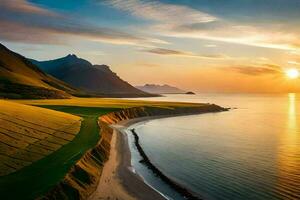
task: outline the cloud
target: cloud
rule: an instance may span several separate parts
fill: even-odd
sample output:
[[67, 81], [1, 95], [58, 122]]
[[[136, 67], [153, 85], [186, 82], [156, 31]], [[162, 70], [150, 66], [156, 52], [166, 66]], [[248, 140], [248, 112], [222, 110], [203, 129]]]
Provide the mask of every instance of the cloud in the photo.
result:
[[205, 45], [204, 46], [204, 47], [211, 48], [216, 48], [218, 46], [214, 44], [207, 44]]
[[141, 51], [149, 53], [156, 54], [164, 56], [175, 56], [188, 57], [204, 59], [227, 59], [231, 58], [225, 55], [221, 55], [217, 54], [213, 55], [214, 54], [208, 55], [206, 55], [196, 54], [192, 52], [181, 51], [177, 50], [161, 48], [154, 48], [152, 49], [145, 49], [141, 50]]
[[274, 64], [266, 63], [260, 65], [264, 67], [265, 67], [279, 71], [281, 71], [282, 67], [278, 65]]
[[274, 27], [270, 25], [264, 25], [264, 27], [255, 26], [247, 25], [241, 25], [228, 22], [224, 20], [220, 20], [203, 24], [204, 23], [188, 24], [177, 25], [167, 24], [169, 25], [159, 24], [154, 26], [150, 29], [155, 29], [163, 35], [167, 36], [187, 38], [202, 39], [238, 44], [261, 47], [278, 49], [287, 50], [295, 50], [300, 49], [300, 44], [299, 33], [295, 33], [286, 31], [281, 27]]
[[0, 28], [1, 26], [0, 35], [0, 39], [2, 40], [18, 42], [29, 43], [45, 43], [49, 44], [53, 43], [57, 44], [61, 44], [64, 42], [58, 37], [54, 37], [55, 33], [49, 33], [48, 30], [37, 28], [29, 27], [25, 25], [13, 23], [12, 22], [2, 21], [0, 18]]
[[234, 72], [243, 74], [251, 76], [269, 75], [275, 75], [281, 73], [283, 73], [279, 70], [279, 66], [273, 65], [252, 66], [243, 65], [245, 66], [237, 66], [225, 67], [221, 68], [222, 70]]
[[300, 54], [300, 49], [297, 51], [289, 51], [288, 54], [293, 55], [299, 56]]
[[5, 12], [5, 10], [10, 10], [11, 12], [20, 13], [18, 12], [24, 13], [35, 14], [47, 16], [56, 16], [56, 14], [45, 9], [38, 7], [31, 3], [24, 0], [1, 0], [0, 3], [0, 7], [3, 9], [0, 11]]
[[164, 55], [190, 55], [190, 53], [181, 51], [174, 50], [168, 49], [159, 48], [155, 48], [153, 49], [144, 50], [142, 51], [155, 54]]
[[288, 61], [288, 64], [295, 65], [300, 65], [300, 63], [296, 61]]
[[159, 22], [163, 21], [166, 23], [178, 24], [191, 23], [204, 23], [214, 21], [217, 19], [216, 17], [203, 12], [190, 8], [190, 7], [171, 4], [162, 3], [158, 1], [151, 1], [129, 0], [111, 0], [106, 2], [107, 4], [122, 11], [126, 11], [135, 16]]
[[0, 23], [1, 27], [0, 32], [0, 39], [12, 41], [40, 43], [62, 43], [67, 41], [60, 36], [68, 35], [68, 36], [85, 38], [89, 40], [117, 44], [144, 46], [153, 46], [156, 44], [164, 43], [164, 41], [152, 38], [143, 37], [124, 32], [109, 28], [92, 25], [82, 21], [79, 19], [74, 19], [69, 16], [56, 13], [47, 10], [30, 3], [24, 0], [2, 0], [0, 4]]
[[[148, 0], [147, 1], [137, 0], [121, 0], [97, 1], [128, 13], [132, 15], [150, 22], [142, 31], [148, 35], [153, 32], [156, 35], [171, 37], [203, 39], [238, 44], [279, 49], [288, 50], [295, 52], [300, 51], [300, 42], [299, 33], [296, 28], [288, 29], [279, 24], [272, 24], [250, 25], [233, 22], [187, 6]], [[155, 47], [161, 44], [169, 44], [165, 41], [137, 34], [142, 32], [140, 26], [138, 31], [125, 32], [116, 29], [98, 26], [86, 22], [68, 15], [55, 12], [24, 0], [0, 0], [0, 39], [14, 41], [30, 43], [53, 43], [57, 44], [64, 43], [71, 37], [80, 37], [88, 40], [125, 45], [133, 45], [145, 47]]]
[[180, 5], [163, 3], [156, 1], [126, 0], [111, 0], [107, 4], [120, 10], [125, 11], [135, 16], [152, 21], [154, 23], [148, 27], [149, 32], [155, 30], [155, 33], [165, 36], [172, 37], [177, 37], [201, 39], [253, 46], [278, 49], [287, 50], [300, 50], [300, 40], [298, 32], [285, 31], [286, 28], [279, 24], [248, 25], [229, 21], [189, 7]]

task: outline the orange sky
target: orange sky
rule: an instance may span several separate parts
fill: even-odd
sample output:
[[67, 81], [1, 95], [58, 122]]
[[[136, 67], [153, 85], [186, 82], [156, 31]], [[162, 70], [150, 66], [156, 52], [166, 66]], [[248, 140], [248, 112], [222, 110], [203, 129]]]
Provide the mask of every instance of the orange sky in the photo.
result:
[[134, 85], [139, 85], [148, 83], [161, 84], [169, 84], [187, 90], [191, 90], [199, 92], [300, 92], [300, 81], [287, 79], [285, 71], [291, 68], [300, 69], [300, 4], [298, 0], [281, 1], [267, 0], [254, 0], [250, 3], [244, 1], [228, 0], [226, 6], [219, 1], [150, 0], [146, 1], [134, 0], [89, 1], [85, 0], [71, 1], [25, 0], [0, 0], [0, 7], [0, 42], [9, 48], [27, 57], [40, 60], [47, 60], [65, 56], [69, 54], [75, 54], [95, 64], [107, 64], [122, 78]]

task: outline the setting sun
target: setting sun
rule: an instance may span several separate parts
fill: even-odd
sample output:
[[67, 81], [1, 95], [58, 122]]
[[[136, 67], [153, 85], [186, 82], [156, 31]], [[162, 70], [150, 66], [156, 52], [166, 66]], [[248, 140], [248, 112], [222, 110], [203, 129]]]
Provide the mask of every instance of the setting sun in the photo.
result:
[[286, 76], [291, 79], [295, 79], [299, 77], [299, 71], [296, 69], [288, 69], [286, 72]]

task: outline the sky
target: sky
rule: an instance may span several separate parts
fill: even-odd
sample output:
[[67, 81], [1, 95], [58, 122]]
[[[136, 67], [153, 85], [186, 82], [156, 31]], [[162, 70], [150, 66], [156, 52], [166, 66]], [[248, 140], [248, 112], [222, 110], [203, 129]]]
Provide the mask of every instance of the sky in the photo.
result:
[[66, 56], [68, 54], [74, 54], [95, 64], [106, 64], [122, 78], [134, 85], [141, 85], [147, 83], [168, 84], [197, 92], [280, 92], [300, 92], [300, 79], [289, 80], [285, 75], [285, 71], [291, 68], [300, 69], [300, 0], [144, 0], [0, 0], [0, 42], [9, 48], [27, 57], [39, 60], [48, 60]]

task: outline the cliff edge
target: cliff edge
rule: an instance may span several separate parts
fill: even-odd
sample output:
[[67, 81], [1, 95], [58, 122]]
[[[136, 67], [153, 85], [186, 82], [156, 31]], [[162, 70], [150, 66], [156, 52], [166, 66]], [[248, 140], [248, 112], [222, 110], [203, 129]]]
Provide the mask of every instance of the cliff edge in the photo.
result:
[[110, 149], [110, 144], [113, 133], [113, 128], [110, 126], [121, 121], [135, 118], [153, 116], [183, 115], [207, 113], [208, 112], [215, 112], [226, 111], [227, 109], [221, 107], [213, 104], [207, 104], [205, 105], [186, 107], [136, 107], [124, 109], [120, 111], [110, 113], [99, 117], [98, 124], [100, 127], [100, 139], [96, 146], [85, 153], [83, 157], [72, 167], [61, 182], [60, 182], [46, 194], [37, 199], [87, 199], [96, 189], [101, 176], [104, 163], [108, 160]]

